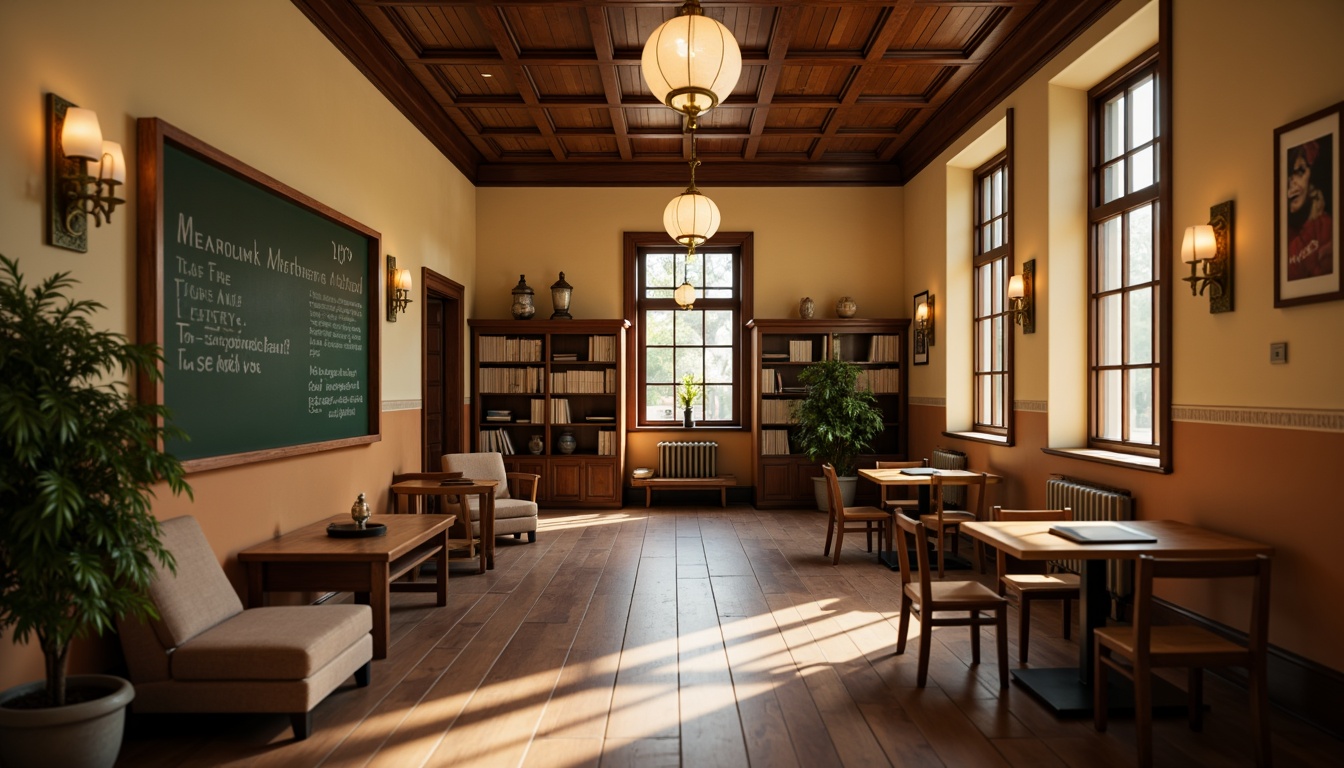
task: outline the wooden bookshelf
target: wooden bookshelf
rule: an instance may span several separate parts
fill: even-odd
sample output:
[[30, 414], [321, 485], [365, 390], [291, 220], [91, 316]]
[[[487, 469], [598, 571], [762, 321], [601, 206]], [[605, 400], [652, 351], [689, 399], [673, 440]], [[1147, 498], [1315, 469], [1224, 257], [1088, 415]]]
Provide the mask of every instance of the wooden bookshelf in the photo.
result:
[[[629, 324], [623, 320], [470, 320], [472, 347], [471, 390], [471, 450], [504, 452], [505, 469], [541, 475], [537, 502], [549, 507], [622, 507], [622, 484], [625, 449], [625, 334]], [[566, 431], [574, 436], [576, 446], [572, 454], [561, 453], [560, 438]], [[530, 454], [529, 443], [534, 434], [542, 436], [542, 453]]]
[[[821, 465], [808, 461], [793, 442], [797, 427], [791, 423], [791, 408], [806, 395], [797, 378], [808, 365], [835, 354], [860, 367], [860, 383], [873, 390], [883, 414], [885, 429], [868, 452], [860, 457], [859, 466], [872, 466], [876, 460], [904, 460], [908, 451], [906, 340], [910, 321], [902, 319], [756, 319], [747, 323], [753, 334], [752, 422], [754, 435], [753, 482], [757, 508], [809, 506], [815, 505], [812, 478], [821, 475]], [[876, 493], [860, 484], [860, 493]]]

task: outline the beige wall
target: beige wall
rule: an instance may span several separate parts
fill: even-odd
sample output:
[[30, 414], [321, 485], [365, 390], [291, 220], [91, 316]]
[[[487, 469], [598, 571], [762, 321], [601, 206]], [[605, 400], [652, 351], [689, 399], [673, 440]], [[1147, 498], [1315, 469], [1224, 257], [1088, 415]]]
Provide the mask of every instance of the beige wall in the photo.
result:
[[[864, 317], [909, 317], [910, 307], [901, 278], [902, 191], [898, 188], [703, 188], [723, 214], [722, 231], [754, 231], [754, 272], [755, 318], [796, 317], [799, 298], [813, 297], [820, 317], [834, 317], [834, 303], [843, 295], [853, 296]], [[562, 270], [574, 290], [571, 311], [578, 318], [622, 317], [622, 236], [625, 231], [661, 231], [663, 206], [682, 190], [671, 188], [483, 188], [478, 191], [478, 261], [476, 318], [508, 318], [511, 290], [522, 272], [537, 294], [538, 317], [550, 316], [552, 305], [548, 288]], [[751, 436], [743, 432], [696, 432], [696, 437], [720, 442], [720, 472], [736, 475], [745, 484], [751, 476]], [[630, 433], [625, 463], [630, 467], [656, 465], [656, 442], [668, 438], [668, 432]]]
[[[1332, 602], [1334, 585], [1344, 582], [1344, 567], [1334, 551], [1344, 532], [1338, 514], [1337, 484], [1283, 482], [1270, 478], [1328, 476], [1344, 457], [1344, 433], [1335, 426], [1344, 403], [1344, 349], [1334, 340], [1344, 323], [1344, 301], [1273, 309], [1273, 129], [1344, 99], [1344, 51], [1334, 42], [1344, 6], [1331, 0], [1299, 0], [1270, 4], [1236, 3], [1236, 13], [1216, 0], [1180, 0], [1174, 4], [1174, 250], [1184, 227], [1208, 220], [1208, 206], [1230, 198], [1236, 202], [1236, 312], [1210, 316], [1206, 297], [1192, 298], [1184, 283], [1175, 283], [1173, 299], [1173, 472], [1160, 475], [1040, 454], [1081, 426], [1085, 312], [1082, 308], [1086, 245], [1081, 209], [1086, 145], [1073, 135], [1084, 128], [1081, 92], [1117, 66], [1089, 68], [1086, 53], [1102, 42], [1122, 61], [1148, 45], [1157, 21], [1138, 0], [1125, 0], [1022, 86], [906, 185], [905, 280], [911, 292], [929, 288], [942, 300], [952, 284], [947, 223], [948, 163], [1013, 107], [1016, 139], [1016, 260], [1037, 259], [1037, 334], [1017, 337], [1015, 381], [1018, 401], [1048, 401], [1049, 414], [1017, 411], [1018, 445], [1007, 449], [944, 436], [949, 416], [939, 405], [953, 378], [967, 377], [966, 363], [949, 365], [945, 338], [933, 349], [931, 365], [910, 370], [910, 394], [925, 406], [912, 408], [911, 442], [916, 455], [942, 444], [965, 449], [973, 462], [1010, 479], [990, 496], [1007, 507], [1044, 504], [1044, 479], [1054, 471], [1134, 490], [1140, 517], [1177, 519], [1270, 543], [1276, 547], [1271, 641], [1333, 669], [1344, 669], [1344, 622], [1310, 607]], [[1241, 611], [1213, 594], [1193, 590], [1167, 595], [1179, 604], [1235, 626], [1245, 624]], [[1217, 420], [1271, 416], [1281, 409], [1308, 411], [1318, 431], [1248, 427]], [[1270, 366], [1267, 353], [1269, 341], [1289, 341], [1289, 365]], [[965, 296], [939, 301], [938, 314], [966, 312]], [[1230, 416], [1200, 414], [1204, 406], [1234, 406]], [[1311, 50], [1309, 67], [1298, 57], [1281, 53]], [[1281, 521], [1289, 508], [1296, 519], [1290, 530]]]
[[[40, 3], [0, 3], [0, 201], [0, 252], [18, 259], [29, 280], [67, 269], [82, 283], [77, 292], [107, 305], [97, 321], [116, 331], [134, 333], [135, 205], [117, 210], [111, 224], [92, 230], [87, 255], [44, 246], [44, 97], [50, 91], [98, 112], [105, 137], [123, 144], [131, 170], [128, 187], [135, 190], [134, 120], [157, 116], [382, 233], [382, 248], [416, 273], [426, 265], [470, 287], [475, 279], [475, 190], [290, 3], [258, 0], [213, 4], [172, 0], [140, 0], [133, 4], [45, 0]], [[382, 443], [191, 476], [196, 502], [164, 496], [154, 506], [160, 518], [186, 513], [197, 515], [222, 561], [239, 549], [271, 535], [348, 509], [358, 492], [366, 491], [378, 512], [387, 506], [382, 490], [393, 470], [418, 469], [418, 410], [384, 412]], [[419, 400], [419, 304], [413, 304], [405, 321], [382, 325], [382, 388], [385, 401]], [[33, 648], [16, 648], [0, 637], [0, 689], [41, 676], [40, 654]], [[98, 666], [86, 653], [73, 666]]]

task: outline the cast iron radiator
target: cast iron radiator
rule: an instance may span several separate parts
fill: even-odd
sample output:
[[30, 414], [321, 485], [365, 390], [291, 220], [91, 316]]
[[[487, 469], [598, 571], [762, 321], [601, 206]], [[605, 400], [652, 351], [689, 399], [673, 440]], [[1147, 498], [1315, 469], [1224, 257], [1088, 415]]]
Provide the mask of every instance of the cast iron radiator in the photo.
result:
[[658, 453], [658, 476], [665, 478], [699, 478], [716, 476], [717, 442], [676, 442], [666, 441], [657, 443]]
[[[938, 469], [967, 469], [967, 457], [963, 452], [951, 449], [938, 448], [933, 451], [929, 466]], [[967, 490], [965, 486], [950, 486], [943, 486], [943, 495], [945, 508], [964, 510]]]
[[[1051, 509], [1072, 508], [1075, 520], [1125, 521], [1133, 519], [1133, 499], [1130, 491], [1092, 484], [1082, 480], [1053, 474], [1047, 481], [1047, 506]], [[1107, 564], [1107, 587], [1114, 601], [1127, 599], [1132, 595], [1133, 581], [1133, 561], [1109, 560]], [[1076, 573], [1082, 572], [1082, 561], [1070, 560], [1060, 562], [1061, 567]]]

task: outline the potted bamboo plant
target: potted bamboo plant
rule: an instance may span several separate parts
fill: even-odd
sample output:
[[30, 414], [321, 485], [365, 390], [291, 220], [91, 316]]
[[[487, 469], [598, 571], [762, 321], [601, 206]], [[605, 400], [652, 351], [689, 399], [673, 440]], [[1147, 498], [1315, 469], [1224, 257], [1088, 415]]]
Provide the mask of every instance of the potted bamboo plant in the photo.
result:
[[146, 591], [157, 562], [172, 568], [171, 556], [158, 541], [159, 526], [150, 509], [153, 485], [163, 482], [175, 494], [189, 491], [180, 461], [161, 451], [163, 407], [135, 401], [126, 380], [138, 374], [157, 377], [158, 347], [132, 344], [121, 334], [94, 329], [88, 317], [102, 305], [65, 295], [74, 282], [63, 272], [27, 287], [16, 262], [0, 255], [0, 430], [4, 446], [0, 467], [0, 631], [10, 631], [16, 644], [36, 639], [44, 655], [46, 679], [0, 692], [0, 754], [7, 766], [44, 765], [112, 766], [120, 749], [125, 708], [134, 695], [129, 682], [112, 676], [67, 676], [67, 657], [73, 640], [109, 630], [120, 615], [154, 616]]
[[[793, 418], [799, 427], [794, 440], [810, 460], [832, 464], [839, 478], [844, 506], [852, 506], [857, 482], [856, 459], [884, 429], [883, 416], [872, 393], [866, 389], [855, 389], [859, 369], [851, 363], [838, 359], [826, 359], [810, 365], [799, 374], [799, 383], [807, 387], [806, 396], [793, 404]], [[824, 477], [813, 478], [818, 510], [829, 511]]]
[[703, 396], [703, 383], [696, 381], [693, 374], [686, 373], [676, 391], [677, 400], [683, 409], [683, 427], [688, 428], [693, 427], [692, 408], [696, 400]]

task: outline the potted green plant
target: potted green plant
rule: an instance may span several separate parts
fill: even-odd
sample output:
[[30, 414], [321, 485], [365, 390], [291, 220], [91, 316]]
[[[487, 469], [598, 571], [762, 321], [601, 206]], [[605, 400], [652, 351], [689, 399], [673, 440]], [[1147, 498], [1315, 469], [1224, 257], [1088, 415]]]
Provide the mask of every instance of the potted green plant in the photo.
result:
[[686, 373], [676, 391], [677, 400], [683, 409], [683, 427], [688, 428], [693, 427], [692, 408], [695, 401], [703, 396], [703, 383], [696, 381], [693, 374]]
[[[799, 428], [793, 439], [810, 460], [831, 464], [839, 475], [844, 505], [852, 505], [857, 481], [855, 463], [857, 458], [884, 429], [883, 416], [872, 393], [866, 389], [855, 389], [859, 369], [854, 364], [838, 359], [827, 359], [812, 364], [799, 373], [798, 382], [808, 388], [805, 397], [793, 404], [792, 415]], [[829, 511], [824, 477], [814, 477], [814, 483], [818, 510]]]
[[159, 526], [150, 509], [153, 486], [163, 481], [173, 493], [190, 492], [179, 460], [159, 450], [160, 440], [174, 431], [162, 427], [163, 407], [135, 401], [126, 379], [141, 374], [157, 378], [158, 347], [132, 344], [121, 334], [95, 329], [88, 318], [101, 304], [69, 298], [65, 293], [75, 282], [64, 272], [28, 287], [15, 262], [0, 254], [0, 432], [5, 446], [0, 468], [0, 631], [11, 631], [16, 644], [36, 638], [45, 659], [45, 679], [0, 692], [0, 751], [6, 765], [113, 765], [120, 747], [125, 708], [134, 695], [129, 683], [113, 676], [67, 676], [67, 659], [72, 640], [111, 629], [119, 615], [154, 616], [154, 609], [146, 594], [156, 561], [172, 568], [172, 558], [158, 540]]

